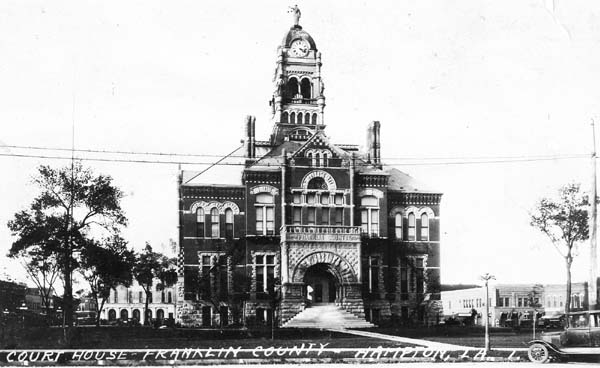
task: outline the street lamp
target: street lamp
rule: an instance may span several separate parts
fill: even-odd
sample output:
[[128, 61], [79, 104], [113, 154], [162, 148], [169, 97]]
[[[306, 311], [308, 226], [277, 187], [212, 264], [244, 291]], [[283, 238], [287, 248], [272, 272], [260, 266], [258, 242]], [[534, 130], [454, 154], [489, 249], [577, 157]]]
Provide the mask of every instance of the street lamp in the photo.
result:
[[480, 277], [485, 283], [486, 294], [485, 299], [486, 312], [485, 319], [485, 351], [488, 352], [490, 351], [489, 324], [489, 293], [488, 284], [489, 280], [495, 280], [495, 276], [488, 273], [486, 273]]

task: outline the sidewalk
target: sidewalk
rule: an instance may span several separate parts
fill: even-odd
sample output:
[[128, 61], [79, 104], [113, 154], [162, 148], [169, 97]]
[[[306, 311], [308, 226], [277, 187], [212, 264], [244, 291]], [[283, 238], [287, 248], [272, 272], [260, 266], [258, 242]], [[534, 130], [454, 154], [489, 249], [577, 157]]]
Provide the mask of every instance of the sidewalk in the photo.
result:
[[334, 332], [351, 334], [359, 336], [375, 338], [380, 339], [402, 343], [406, 343], [421, 346], [428, 348], [436, 349], [441, 350], [466, 350], [464, 349], [473, 350], [477, 348], [443, 343], [429, 341], [427, 340], [410, 338], [397, 336], [365, 331], [344, 329], [327, 329], [330, 331], [334, 331]]

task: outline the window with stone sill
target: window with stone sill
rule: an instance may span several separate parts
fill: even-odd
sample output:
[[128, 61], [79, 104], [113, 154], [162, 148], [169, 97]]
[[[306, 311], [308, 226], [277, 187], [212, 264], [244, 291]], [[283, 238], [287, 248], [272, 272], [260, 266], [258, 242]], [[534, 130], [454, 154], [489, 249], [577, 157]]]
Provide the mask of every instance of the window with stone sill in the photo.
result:
[[368, 256], [363, 260], [364, 280], [364, 285], [368, 293], [379, 293], [379, 270], [380, 266], [378, 257]]
[[211, 209], [210, 213], [211, 221], [211, 237], [214, 238], [219, 238], [219, 211], [216, 207]]
[[204, 228], [205, 216], [204, 209], [202, 208], [197, 208], [196, 211], [196, 237], [204, 237]]
[[399, 240], [402, 240], [402, 224], [403, 220], [402, 215], [401, 213], [396, 213], [394, 219], [394, 230], [395, 238]]
[[421, 240], [424, 241], [428, 241], [429, 239], [429, 218], [427, 214], [423, 213], [421, 216]]
[[256, 214], [256, 235], [274, 235], [274, 199], [272, 195], [267, 193], [261, 193], [256, 196], [256, 202], [255, 206]]
[[230, 207], [225, 210], [225, 221], [226, 225], [225, 234], [226, 238], [231, 239], [234, 237], [234, 218], [233, 211]]
[[343, 225], [343, 208], [335, 208], [335, 225], [339, 226]]
[[416, 240], [416, 221], [415, 214], [411, 212], [411, 213], [408, 214], [408, 241], [412, 241]]
[[374, 196], [366, 196], [361, 198], [361, 232], [365, 235], [371, 237], [375, 237], [379, 236], [379, 200]]
[[292, 209], [293, 221], [293, 225], [301, 225], [301, 208], [299, 207], [295, 207]]
[[274, 294], [275, 276], [275, 255], [271, 254], [272, 255], [266, 254], [268, 255], [255, 255], [254, 261], [255, 265], [256, 273], [256, 292], [261, 293], [266, 293], [270, 295]]

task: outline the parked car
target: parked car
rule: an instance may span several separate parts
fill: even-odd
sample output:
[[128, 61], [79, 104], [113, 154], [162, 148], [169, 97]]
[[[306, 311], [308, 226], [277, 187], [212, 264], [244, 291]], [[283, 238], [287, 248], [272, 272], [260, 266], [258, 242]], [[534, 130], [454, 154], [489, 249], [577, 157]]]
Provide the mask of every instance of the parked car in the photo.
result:
[[556, 313], [549, 314], [542, 316], [539, 320], [539, 326], [545, 329], [559, 329], [564, 328], [565, 324], [565, 317], [564, 313], [558, 312]]
[[532, 362], [544, 363], [553, 360], [567, 360], [575, 356], [583, 356], [596, 357], [600, 358], [600, 311], [590, 311], [586, 312], [578, 312], [567, 314], [568, 325], [563, 331], [549, 332], [543, 333], [541, 340], [534, 340], [529, 343], [528, 356]]

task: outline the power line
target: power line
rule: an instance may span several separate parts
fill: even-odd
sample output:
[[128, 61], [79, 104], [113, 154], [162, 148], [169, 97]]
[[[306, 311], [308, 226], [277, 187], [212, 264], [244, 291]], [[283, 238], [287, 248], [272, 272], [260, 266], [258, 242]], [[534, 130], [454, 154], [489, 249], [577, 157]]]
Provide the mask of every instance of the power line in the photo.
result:
[[[383, 164], [384, 166], [391, 167], [416, 166], [430, 166], [484, 164], [518, 163], [529, 162], [549, 161], [575, 159], [589, 158], [589, 155], [564, 155], [560, 156], [508, 159], [500, 160], [449, 161], [431, 162], [423, 162], [419, 163], [415, 162], [388, 164]], [[136, 163], [145, 164], [193, 165], [231, 166], [245, 166], [246, 162], [223, 162], [223, 160], [215, 162], [187, 161], [167, 161], [153, 160], [131, 159], [105, 158], [77, 157], [73, 159], [82, 161], [101, 162]], [[0, 157], [34, 158], [45, 159], [71, 160], [72, 157], [49, 155], [23, 154], [10, 153], [0, 153]], [[271, 164], [273, 163], [257, 163], [256, 166], [265, 167], [280, 167], [281, 163]], [[281, 158], [273, 157], [273, 159], [277, 161]], [[364, 165], [371, 165], [365, 162]]]
[[[534, 159], [549, 160], [567, 158], [589, 157], [589, 154], [561, 154], [559, 155], [529, 155], [497, 156], [441, 156], [419, 157], [414, 156], [398, 157], [385, 157], [379, 158], [383, 161], [403, 161], [401, 160], [414, 161], [443, 160], [493, 160], [494, 163], [497, 160], [511, 160], [525, 159], [529, 160]], [[10, 145], [1, 145], [0, 147], [30, 150], [63, 151], [85, 153], [116, 154], [127, 155], [164, 156], [186, 157], [223, 158], [222, 154], [194, 154], [161, 152], [142, 152], [134, 151], [112, 150], [81, 149], [54, 147], [32, 146]], [[245, 155], [229, 155], [226, 157], [241, 158], [245, 158]], [[145, 162], [148, 160], [130, 160], [132, 161], [123, 160], [123, 162]]]

